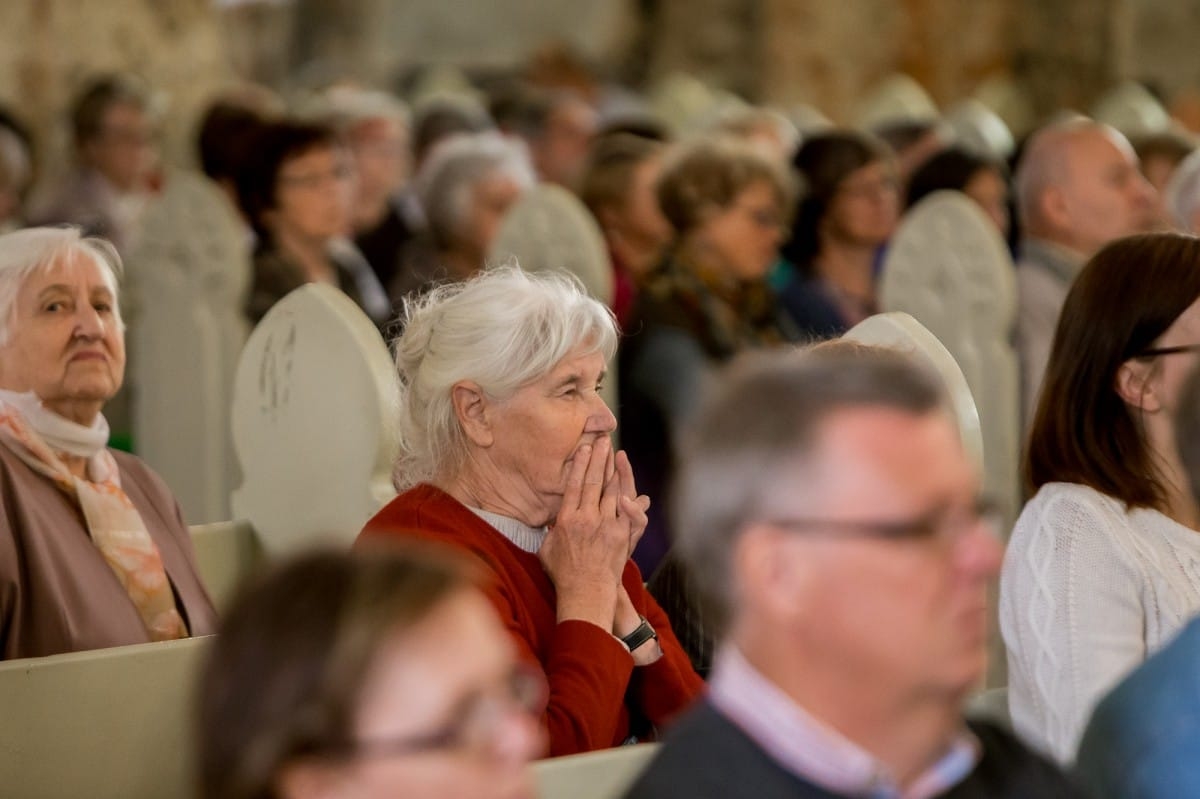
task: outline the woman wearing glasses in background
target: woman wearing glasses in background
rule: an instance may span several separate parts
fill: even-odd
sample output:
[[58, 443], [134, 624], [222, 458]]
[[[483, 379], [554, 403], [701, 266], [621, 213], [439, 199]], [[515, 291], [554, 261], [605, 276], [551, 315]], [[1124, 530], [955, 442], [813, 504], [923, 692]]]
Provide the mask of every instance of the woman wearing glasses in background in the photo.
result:
[[780, 303], [805, 335], [821, 339], [837, 336], [877, 311], [876, 282], [881, 250], [894, 233], [900, 214], [900, 189], [892, 154], [883, 142], [859, 131], [830, 131], [807, 139], [791, 161], [804, 186], [789, 238], [784, 246], [785, 270], [772, 278], [780, 288]]
[[1152, 234], [1118, 240], [1097, 253], [1076, 278], [1062, 310], [1022, 469], [1031, 498], [1016, 523], [1002, 570], [999, 620], [1008, 651], [1010, 708], [1017, 731], [1061, 761], [1070, 761], [1093, 706], [1118, 680], [1167, 642], [1200, 607], [1200, 517], [1173, 443], [1175, 409], [1183, 379], [1195, 367], [1200, 346], [1200, 239], [1173, 234]]
[[252, 153], [237, 180], [239, 203], [257, 238], [254, 254], [254, 274], [245, 313], [255, 325], [280, 298], [307, 283], [327, 283], [340, 288], [380, 327], [390, 318], [391, 306], [370, 265], [347, 237], [351, 229], [351, 217], [356, 177], [348, 150], [331, 127], [285, 120], [264, 123], [254, 134], [247, 151]]
[[[634, 470], [649, 496], [664, 497], [672, 468], [670, 458], [672, 432], [700, 397], [700, 384], [711, 369], [743, 350], [791, 341], [798, 336], [783, 314], [764, 278], [776, 260], [794, 193], [791, 175], [754, 145], [732, 138], [700, 139], [669, 157], [658, 183], [658, 202], [676, 234], [663, 263], [647, 277], [626, 327], [619, 356], [622, 436]], [[668, 548], [662, 503], [651, 506], [649, 524], [635, 559], [648, 575]]]
[[200, 796], [206, 799], [300, 799], [350, 797], [410, 797], [414, 799], [531, 799], [533, 791], [527, 763], [545, 749], [533, 710], [545, 700], [545, 680], [519, 665], [510, 639], [486, 599], [459, 564], [433, 552], [411, 551], [312, 553], [279, 568], [242, 595], [226, 617], [202, 679], [199, 746]]

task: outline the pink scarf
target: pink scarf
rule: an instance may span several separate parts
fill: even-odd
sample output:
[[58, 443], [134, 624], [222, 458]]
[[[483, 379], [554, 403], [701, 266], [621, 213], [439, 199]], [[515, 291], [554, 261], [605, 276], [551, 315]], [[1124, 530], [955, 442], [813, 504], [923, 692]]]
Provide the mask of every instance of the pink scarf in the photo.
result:
[[[114, 458], [104, 445], [107, 440], [107, 424], [101, 416], [90, 429], [76, 424], [46, 409], [33, 393], [22, 394], [0, 391], [0, 441], [33, 470], [52, 480], [81, 510], [90, 536], [137, 609], [152, 641], [187, 638], [188, 630], [178, 610], [159, 552], [134, 505], [121, 488], [119, 472]], [[74, 476], [54, 450], [87, 458], [87, 480]]]

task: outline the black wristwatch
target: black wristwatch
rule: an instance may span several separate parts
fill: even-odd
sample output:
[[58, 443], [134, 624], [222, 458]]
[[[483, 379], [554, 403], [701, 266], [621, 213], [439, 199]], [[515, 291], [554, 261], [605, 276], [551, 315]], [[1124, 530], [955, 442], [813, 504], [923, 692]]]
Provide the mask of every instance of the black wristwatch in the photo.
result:
[[632, 632], [620, 639], [631, 653], [649, 640], [658, 638], [657, 633], [644, 616], [640, 616], [641, 622]]

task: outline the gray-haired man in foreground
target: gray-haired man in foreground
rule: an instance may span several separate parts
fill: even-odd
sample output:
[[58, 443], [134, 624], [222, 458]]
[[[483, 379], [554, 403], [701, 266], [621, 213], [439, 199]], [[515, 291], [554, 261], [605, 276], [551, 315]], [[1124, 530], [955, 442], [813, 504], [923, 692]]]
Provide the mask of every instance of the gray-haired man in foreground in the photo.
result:
[[978, 477], [967, 459], [937, 379], [894, 352], [837, 341], [800, 352], [773, 353], [736, 364], [702, 408], [684, 442], [676, 495], [678, 548], [722, 633], [708, 697], [677, 725], [628, 797], [755, 797], [1080, 797], [1062, 774], [999, 727], [963, 721], [962, 701], [977, 686], [986, 665], [987, 588], [1000, 566], [1001, 546], [980, 514]]

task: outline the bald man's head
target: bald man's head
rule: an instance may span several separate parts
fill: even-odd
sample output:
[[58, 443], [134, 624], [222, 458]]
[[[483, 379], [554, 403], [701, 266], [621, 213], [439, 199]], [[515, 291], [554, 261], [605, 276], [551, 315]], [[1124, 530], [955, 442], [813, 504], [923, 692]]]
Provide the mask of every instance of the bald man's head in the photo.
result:
[[1112, 240], [1152, 229], [1155, 221], [1153, 189], [1140, 174], [1133, 148], [1120, 133], [1108, 126], [1083, 118], [1075, 118], [1043, 128], [1033, 135], [1017, 168], [1016, 185], [1018, 212], [1027, 235], [1056, 243], [1087, 257]]

